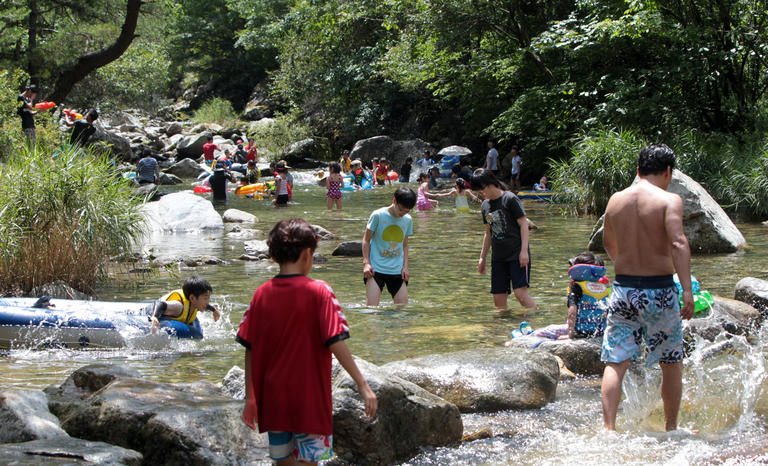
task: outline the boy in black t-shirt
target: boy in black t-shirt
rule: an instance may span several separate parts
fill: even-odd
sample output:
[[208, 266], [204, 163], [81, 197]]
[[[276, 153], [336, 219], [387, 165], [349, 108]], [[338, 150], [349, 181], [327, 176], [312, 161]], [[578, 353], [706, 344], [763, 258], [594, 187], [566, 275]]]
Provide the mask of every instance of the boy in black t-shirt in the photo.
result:
[[490, 169], [476, 169], [471, 180], [471, 189], [480, 193], [485, 199], [481, 207], [484, 222], [486, 226], [477, 272], [484, 275], [486, 270], [486, 258], [488, 251], [492, 249], [491, 290], [497, 310], [507, 311], [507, 296], [512, 292], [526, 311], [536, 310], [536, 305], [528, 293], [530, 274], [529, 229], [525, 212], [518, 198], [512, 193], [503, 189], [501, 184]]

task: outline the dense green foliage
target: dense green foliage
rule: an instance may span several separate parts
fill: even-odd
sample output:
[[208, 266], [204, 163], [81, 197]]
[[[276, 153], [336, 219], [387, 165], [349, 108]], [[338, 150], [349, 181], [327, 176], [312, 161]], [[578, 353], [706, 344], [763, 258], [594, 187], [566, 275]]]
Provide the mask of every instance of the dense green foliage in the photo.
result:
[[226, 128], [230, 128], [234, 127], [237, 119], [237, 115], [234, 110], [230, 102], [221, 98], [214, 98], [204, 103], [194, 114], [193, 121], [200, 123], [214, 123]]
[[70, 146], [64, 146], [55, 153], [39, 149], [31, 153], [23, 152], [9, 158], [0, 171], [0, 284], [0, 292], [19, 291], [28, 292], [31, 288], [57, 280], [63, 280], [77, 289], [90, 291], [104, 271], [104, 266], [111, 256], [128, 251], [141, 231], [142, 219], [137, 213], [139, 204], [132, 196], [128, 183], [121, 178], [107, 158], [95, 157], [84, 151]]

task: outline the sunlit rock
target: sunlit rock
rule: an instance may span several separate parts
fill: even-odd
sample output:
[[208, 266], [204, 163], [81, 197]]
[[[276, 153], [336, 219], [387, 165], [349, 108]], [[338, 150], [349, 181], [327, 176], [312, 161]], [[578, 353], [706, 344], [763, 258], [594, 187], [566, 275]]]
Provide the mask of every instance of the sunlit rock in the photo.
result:
[[186, 384], [165, 384], [137, 377], [116, 376], [99, 390], [88, 395], [71, 398], [61, 395], [57, 401], [62, 408], [61, 425], [71, 436], [96, 441], [101, 441], [142, 452], [146, 464], [248, 464], [267, 461], [266, 436], [253, 433], [240, 419], [243, 407], [242, 402], [224, 396], [219, 388], [207, 382], [198, 382]]
[[190, 192], [184, 191], [165, 195], [158, 201], [145, 204], [141, 209], [147, 221], [148, 230], [158, 232], [188, 232], [204, 230], [218, 230], [223, 229], [223, 220], [213, 207], [211, 202]]
[[492, 412], [510, 409], [532, 409], [539, 408], [554, 400], [560, 371], [557, 360], [547, 353], [516, 348], [485, 348], [444, 354], [436, 354], [385, 364], [382, 368], [394, 375], [407, 380], [457, 405], [462, 412]]
[[187, 158], [188, 159], [183, 159], [177, 162], [173, 165], [165, 170], [165, 173], [175, 175], [180, 178], [197, 178], [202, 173], [207, 171], [201, 165], [194, 160]]
[[392, 375], [389, 371], [357, 358], [356, 362], [378, 399], [378, 411], [374, 420], [369, 420], [364, 412], [362, 399], [357, 390], [357, 385], [338, 364], [334, 364], [333, 390], [334, 450], [340, 458], [353, 464], [386, 464], [407, 459], [418, 453], [421, 447], [450, 445], [460, 441], [463, 431], [463, 425], [457, 406], [407, 381]]
[[33, 440], [67, 436], [66, 432], [60, 427], [59, 420], [48, 410], [47, 397], [42, 391], [8, 391], [0, 392], [0, 444], [25, 442]]
[[768, 281], [751, 277], [742, 278], [736, 285], [734, 295], [736, 300], [742, 301], [756, 308], [760, 312], [762, 320], [768, 317]]
[[560, 358], [568, 370], [580, 376], [603, 375], [604, 365], [600, 359], [602, 338], [584, 338], [560, 340], [553, 340], [540, 338], [529, 335], [512, 339], [509, 343], [511, 347], [530, 348], [549, 353]]
[[143, 456], [138, 452], [102, 442], [94, 442], [65, 436], [54, 438], [37, 440], [21, 443], [0, 445], [0, 463], [11, 465], [35, 465], [39, 464], [52, 465], [115, 465], [138, 466], [143, 463]]

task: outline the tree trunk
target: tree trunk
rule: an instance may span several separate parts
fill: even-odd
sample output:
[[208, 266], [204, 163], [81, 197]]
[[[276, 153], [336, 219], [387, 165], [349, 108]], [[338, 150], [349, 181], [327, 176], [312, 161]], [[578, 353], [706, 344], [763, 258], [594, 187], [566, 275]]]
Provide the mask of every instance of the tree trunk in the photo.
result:
[[76, 83], [83, 79], [91, 72], [110, 63], [118, 58], [127, 50], [134, 38], [140, 9], [143, 4], [142, 0], [127, 0], [126, 16], [119, 36], [114, 43], [103, 49], [80, 56], [73, 65], [62, 70], [55, 83], [52, 93], [47, 99], [61, 104], [66, 98]]
[[27, 71], [30, 77], [30, 83], [39, 84], [39, 72], [37, 48], [38, 15], [37, 0], [28, 0], [27, 4], [29, 9], [28, 25], [27, 66]]

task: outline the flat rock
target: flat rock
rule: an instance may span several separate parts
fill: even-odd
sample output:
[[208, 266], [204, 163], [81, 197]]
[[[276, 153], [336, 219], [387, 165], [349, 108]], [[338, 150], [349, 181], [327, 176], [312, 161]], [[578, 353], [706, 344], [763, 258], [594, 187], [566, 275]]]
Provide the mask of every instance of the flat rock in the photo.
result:
[[202, 173], [207, 171], [201, 165], [191, 158], [186, 158], [177, 162], [165, 170], [165, 173], [171, 174], [184, 179], [195, 179]]
[[358, 241], [347, 241], [341, 243], [336, 247], [332, 253], [333, 256], [341, 256], [358, 257], [362, 257], [362, 242]]
[[188, 232], [204, 230], [221, 230], [224, 226], [221, 216], [216, 211], [211, 202], [188, 191], [182, 191], [163, 196], [159, 201], [145, 204], [141, 209], [146, 219], [149, 231], [170, 232]]
[[510, 341], [510, 347], [531, 348], [535, 346], [535, 350], [549, 353], [560, 358], [567, 369], [577, 375], [584, 376], [602, 375], [605, 367], [600, 358], [602, 338], [582, 338], [562, 340], [552, 340], [529, 336], [517, 337]]
[[265, 240], [252, 240], [244, 242], [244, 247], [247, 254], [253, 256], [269, 255], [269, 248]]
[[59, 421], [48, 409], [48, 400], [46, 394], [41, 391], [27, 390], [29, 391], [8, 391], [0, 392], [0, 435], [0, 443], [17, 443], [41, 439], [45, 439], [69, 435], [61, 428]]
[[756, 308], [760, 313], [762, 319], [768, 318], [768, 281], [752, 277], [747, 277], [742, 279], [736, 284], [734, 296], [736, 300], [742, 301]]
[[54, 438], [37, 440], [21, 443], [0, 445], [0, 464], [19, 466], [60, 465], [117, 465], [138, 466], [143, 464], [143, 455], [139, 452], [102, 442], [94, 442], [65, 436]]
[[554, 357], [544, 352], [525, 350], [517, 348], [486, 348], [443, 354], [436, 354], [385, 364], [382, 368], [394, 375], [409, 381], [457, 405], [462, 412], [492, 412], [510, 409], [534, 409], [539, 408], [554, 400], [560, 371], [557, 361]]
[[227, 209], [223, 214], [222, 218], [225, 223], [238, 223], [253, 224], [258, 223], [258, 218], [254, 215], [244, 211], [236, 209]]
[[320, 240], [333, 240], [337, 239], [335, 235], [326, 229], [318, 225], [310, 225]]
[[60, 418], [62, 426], [71, 436], [94, 441], [101, 441], [138, 451], [144, 455], [144, 464], [247, 464], [267, 461], [266, 435], [256, 435], [241, 420], [242, 402], [223, 396], [219, 388], [207, 382], [199, 382], [188, 384], [165, 384], [141, 378], [118, 376], [99, 390], [84, 398], [68, 399], [61, 397], [57, 402], [63, 405], [70, 401], [71, 407], [62, 410], [65, 414]]
[[462, 437], [463, 425], [458, 408], [451, 403], [366, 361], [356, 358], [356, 362], [378, 399], [378, 413], [372, 421], [365, 415], [363, 402], [357, 390], [357, 385], [338, 363], [334, 363], [333, 388], [334, 449], [339, 458], [354, 464], [388, 464], [399, 461], [404, 461], [418, 453], [422, 447], [433, 447], [444, 446], [458, 443]]
[[[697, 253], [712, 253], [733, 252], [746, 246], [746, 241], [741, 233], [724, 211], [701, 185], [680, 171], [675, 168], [668, 191], [680, 195], [683, 201], [683, 227], [692, 252]], [[602, 230], [602, 217], [593, 230], [588, 246], [589, 250], [598, 251], [603, 250]], [[633, 183], [639, 182], [637, 177]]]

